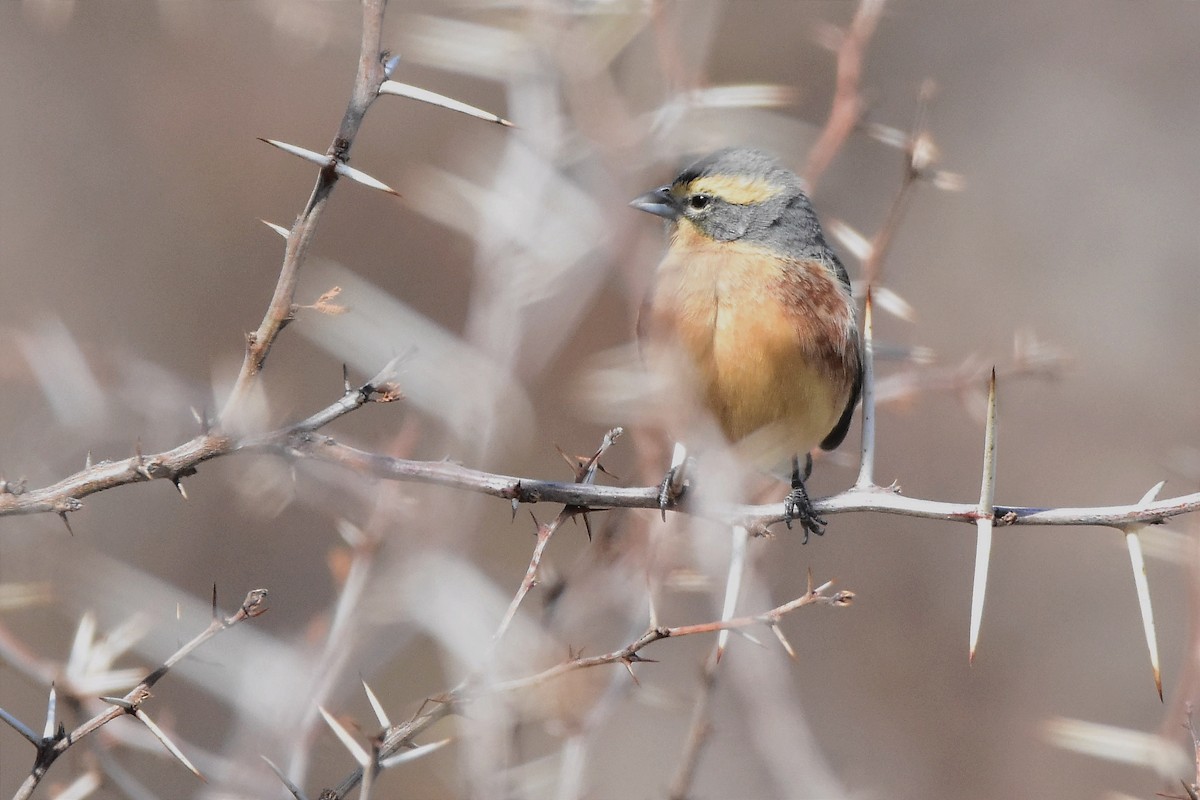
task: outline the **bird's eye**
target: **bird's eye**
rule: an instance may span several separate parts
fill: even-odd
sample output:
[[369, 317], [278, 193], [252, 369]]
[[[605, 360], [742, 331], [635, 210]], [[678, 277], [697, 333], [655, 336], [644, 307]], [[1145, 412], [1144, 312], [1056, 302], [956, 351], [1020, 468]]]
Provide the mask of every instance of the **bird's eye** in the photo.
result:
[[702, 210], [710, 205], [713, 198], [711, 195], [703, 193], [698, 193], [690, 196], [688, 201], [690, 207], [694, 210]]

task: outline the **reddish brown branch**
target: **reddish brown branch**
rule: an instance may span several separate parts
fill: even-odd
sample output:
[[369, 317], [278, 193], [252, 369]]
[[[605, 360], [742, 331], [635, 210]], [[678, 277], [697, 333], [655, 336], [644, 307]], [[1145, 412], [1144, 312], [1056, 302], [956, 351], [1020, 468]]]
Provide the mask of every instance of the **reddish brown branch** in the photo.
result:
[[843, 35], [837, 54], [837, 76], [835, 94], [827, 123], [817, 141], [810, 150], [803, 175], [810, 193], [814, 191], [818, 182], [859, 122], [863, 111], [861, 83], [866, 48], [882, 13], [885, 0], [860, 0], [855, 16]]
[[[481, 688], [466, 682], [452, 690], [429, 700], [413, 718], [384, 732], [378, 739], [377, 760], [381, 760], [410, 746], [416, 736], [481, 693], [508, 693], [542, 685], [573, 671], [611, 664], [623, 664], [632, 672], [633, 663], [652, 661], [641, 657], [638, 653], [651, 644], [664, 639], [758, 626], [776, 627], [783, 617], [800, 608], [811, 605], [846, 606], [853, 600], [854, 593], [846, 591], [825, 594], [831, 584], [826, 583], [789, 602], [759, 614], [698, 624], [672, 627], [652, 626], [634, 641], [620, 649], [606, 654], [588, 657], [574, 657], [552, 667], [527, 676]], [[362, 769], [356, 769], [333, 789], [336, 797], [344, 797], [362, 780]]]
[[574, 671], [603, 665], [621, 663], [627, 665], [645, 660], [638, 655], [647, 646], [664, 639], [760, 626], [773, 627], [787, 614], [802, 607], [815, 604], [839, 606], [849, 605], [855, 595], [851, 592], [837, 592], [831, 595], [824, 594], [831, 584], [826, 583], [789, 602], [763, 613], [697, 624], [672, 627], [651, 627], [637, 639], [619, 650], [595, 656], [573, 658], [535, 674], [501, 683], [492, 688], [496, 691], [514, 691], [540, 685]]

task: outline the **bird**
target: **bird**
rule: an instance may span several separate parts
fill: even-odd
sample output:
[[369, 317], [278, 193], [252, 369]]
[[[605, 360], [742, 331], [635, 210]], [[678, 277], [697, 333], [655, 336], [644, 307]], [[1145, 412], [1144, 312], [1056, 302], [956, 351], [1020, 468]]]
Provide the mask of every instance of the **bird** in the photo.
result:
[[[666, 220], [670, 240], [638, 316], [637, 336], [647, 363], [665, 364], [675, 376], [685, 375], [696, 400], [713, 418], [728, 441], [765, 469], [791, 464], [791, 489], [785, 501], [784, 522], [800, 521], [806, 544], [810, 533], [822, 535], [827, 522], [817, 515], [804, 483], [812, 473], [812, 449], [835, 450], [846, 437], [862, 388], [862, 353], [848, 273], [828, 243], [801, 179], [774, 156], [755, 148], [731, 147], [715, 151], [684, 168], [672, 182], [637, 197], [629, 205]], [[659, 499], [663, 513], [684, 489], [676, 464], [662, 482]]]

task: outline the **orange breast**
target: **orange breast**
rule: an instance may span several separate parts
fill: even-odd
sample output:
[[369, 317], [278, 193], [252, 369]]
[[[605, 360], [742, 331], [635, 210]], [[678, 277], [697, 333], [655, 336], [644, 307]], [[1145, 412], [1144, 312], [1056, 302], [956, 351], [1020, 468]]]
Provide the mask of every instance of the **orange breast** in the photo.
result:
[[786, 262], [751, 244], [716, 242], [698, 234], [689, 222], [681, 221], [660, 269], [650, 302], [649, 338], [673, 343], [673, 351], [692, 361], [686, 372], [692, 376], [693, 389], [727, 435], [759, 463], [774, 463], [815, 447], [835, 425], [849, 399], [854, 377], [847, 358], [848, 338], [854, 334], [852, 305], [835, 277], [823, 265]]

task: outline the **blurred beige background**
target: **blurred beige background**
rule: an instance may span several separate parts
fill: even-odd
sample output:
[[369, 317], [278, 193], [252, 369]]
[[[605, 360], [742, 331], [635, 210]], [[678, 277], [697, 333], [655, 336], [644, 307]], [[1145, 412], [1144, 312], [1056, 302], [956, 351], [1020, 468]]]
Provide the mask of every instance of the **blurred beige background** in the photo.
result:
[[[284, 332], [268, 363], [263, 418], [283, 423], [328, 404], [340, 393], [342, 360], [362, 379], [411, 344], [384, 294], [470, 343], [476, 357], [513, 381], [480, 399], [467, 436], [419, 405], [368, 407], [330, 430], [348, 442], [518, 474], [568, 479], [554, 445], [584, 453], [620, 418], [577, 403], [589, 363], [631, 339], [633, 313], [662, 244], [657, 226], [624, 203], [670, 177], [686, 152], [745, 141], [770, 147], [798, 169], [830, 106], [835, 59], [818, 41], [851, 18], [853, 2], [392, 3], [385, 39], [403, 59], [397, 78], [509, 115], [522, 127], [513, 132], [394, 97], [377, 103], [353, 152], [353, 164], [400, 190], [402, 201], [344, 183], [334, 192], [298, 302], [307, 303], [351, 272], [364, 282], [344, 318], [303, 317]], [[1184, 2], [891, 2], [869, 47], [864, 82], [871, 121], [907, 129], [925, 78], [939, 86], [928, 122], [944, 167], [966, 177], [961, 193], [920, 186], [886, 264], [886, 283], [915, 308], [915, 323], [881, 315], [876, 334], [886, 344], [927, 347], [949, 368], [972, 358], [1008, 365], [1015, 332], [1028, 331], [1072, 356], [1055, 381], [1019, 377], [1002, 383], [997, 502], [1014, 505], [1108, 505], [1134, 502], [1159, 479], [1173, 496], [1200, 484], [1200, 299], [1197, 188], [1200, 184], [1200, 5]], [[40, 487], [94, 460], [168, 448], [194, 434], [191, 406], [209, 409], [240, 361], [243, 333], [257, 326], [276, 277], [282, 245], [257, 219], [289, 224], [309, 194], [313, 169], [254, 140], [270, 136], [323, 152], [344, 108], [359, 40], [356, 2], [70, 2], [28, 0], [0, 5], [0, 139], [6, 147], [0, 197], [0, 473]], [[788, 533], [750, 543], [764, 576], [753, 599], [781, 603], [803, 590], [806, 569], [859, 595], [850, 610], [804, 609], [785, 622], [801, 661], [737, 642], [695, 797], [1148, 797], [1180, 788], [1148, 770], [1070, 754], [1046, 741], [1044, 723], [1063, 716], [1183, 738], [1180, 688], [1193, 638], [1188, 565], [1156, 558], [1149, 563], [1168, 702], [1157, 702], [1121, 536], [1105, 529], [1002, 529], [997, 535], [980, 655], [969, 669], [965, 650], [974, 540], [971, 527], [876, 515], [841, 515], [807, 548]], [[329, 470], [237, 457], [203, 465], [183, 504], [164, 481], [89, 497], [69, 536], [55, 517], [0, 519], [0, 581], [51, 580], [59, 597], [52, 608], [6, 613], [4, 621], [45, 658], [64, 658], [78, 612], [95, 607], [110, 626], [137, 608], [156, 614], [161, 640], [131, 663], [153, 663], [199, 627], [175, 621], [174, 606], [219, 585], [227, 608], [254, 585], [270, 588], [272, 611], [253, 630], [287, 650], [302, 673], [338, 590], [326, 564], [343, 518], [386, 539], [370, 609], [405, 607], [339, 665], [330, 706], [374, 727], [356, 684], [365, 675], [398, 719], [462, 676], [437, 627], [406, 608], [426, 595], [380, 576], [423, 574], [418, 558], [457, 554], [504, 602], [525, 572], [533, 525], [498, 500], [408, 487], [375, 487]], [[686, 731], [703, 641], [658, 643], [638, 671], [645, 690], [627, 692], [594, 735], [579, 797], [664, 797]], [[913, 496], [969, 502], [977, 496], [982, 427], [953, 392], [926, 392], [880, 412], [877, 478]], [[271, 786], [255, 757], [287, 752], [287, 729], [207, 696], [262, 692], [219, 638], [197, 656], [209, 675], [165, 679], [154, 703], [185, 741], [246, 763], [252, 779], [224, 773], [224, 789]], [[870, 235], [879, 226], [902, 173], [899, 153], [858, 134], [819, 184], [817, 211]], [[646, 622], [612, 585], [569, 640], [593, 653], [629, 640]], [[798, 99], [783, 109], [686, 109], [679, 90], [746, 82], [792, 86]], [[454, 746], [385, 780], [398, 797], [465, 797]], [[551, 543], [551, 562], [575, 580], [568, 608], [589, 607], [588, 566], [607, 561], [570, 525]], [[0, 704], [39, 729], [45, 691], [0, 664]], [[162, 796], [202, 796], [179, 765], [133, 755], [125, 762]], [[13, 793], [31, 759], [27, 744], [0, 730], [0, 797]], [[352, 766], [323, 730], [307, 785], [313, 795]], [[451, 391], [423, 359], [434, 343], [425, 339], [399, 382], [414, 395]], [[854, 481], [855, 446], [818, 467], [814, 488], [826, 495]], [[711, 602], [673, 594], [661, 609], [670, 624], [711, 619]], [[624, 440], [605, 463], [628, 484], [656, 482]], [[764, 700], [808, 726], [810, 743], [784, 725], [756, 737]], [[788, 694], [754, 698], [739, 677], [768, 669]], [[554, 755], [554, 726], [523, 743], [518, 760]], [[88, 762], [73, 752], [50, 775], [61, 784]], [[469, 396], [471, 370], [456, 362], [450, 385]], [[513, 796], [556, 796], [554, 788], [530, 779]], [[357, 324], [358, 340], [313, 332]], [[1169, 528], [1194, 535], [1196, 521], [1182, 517]], [[142, 573], [163, 582], [140, 592]]]

